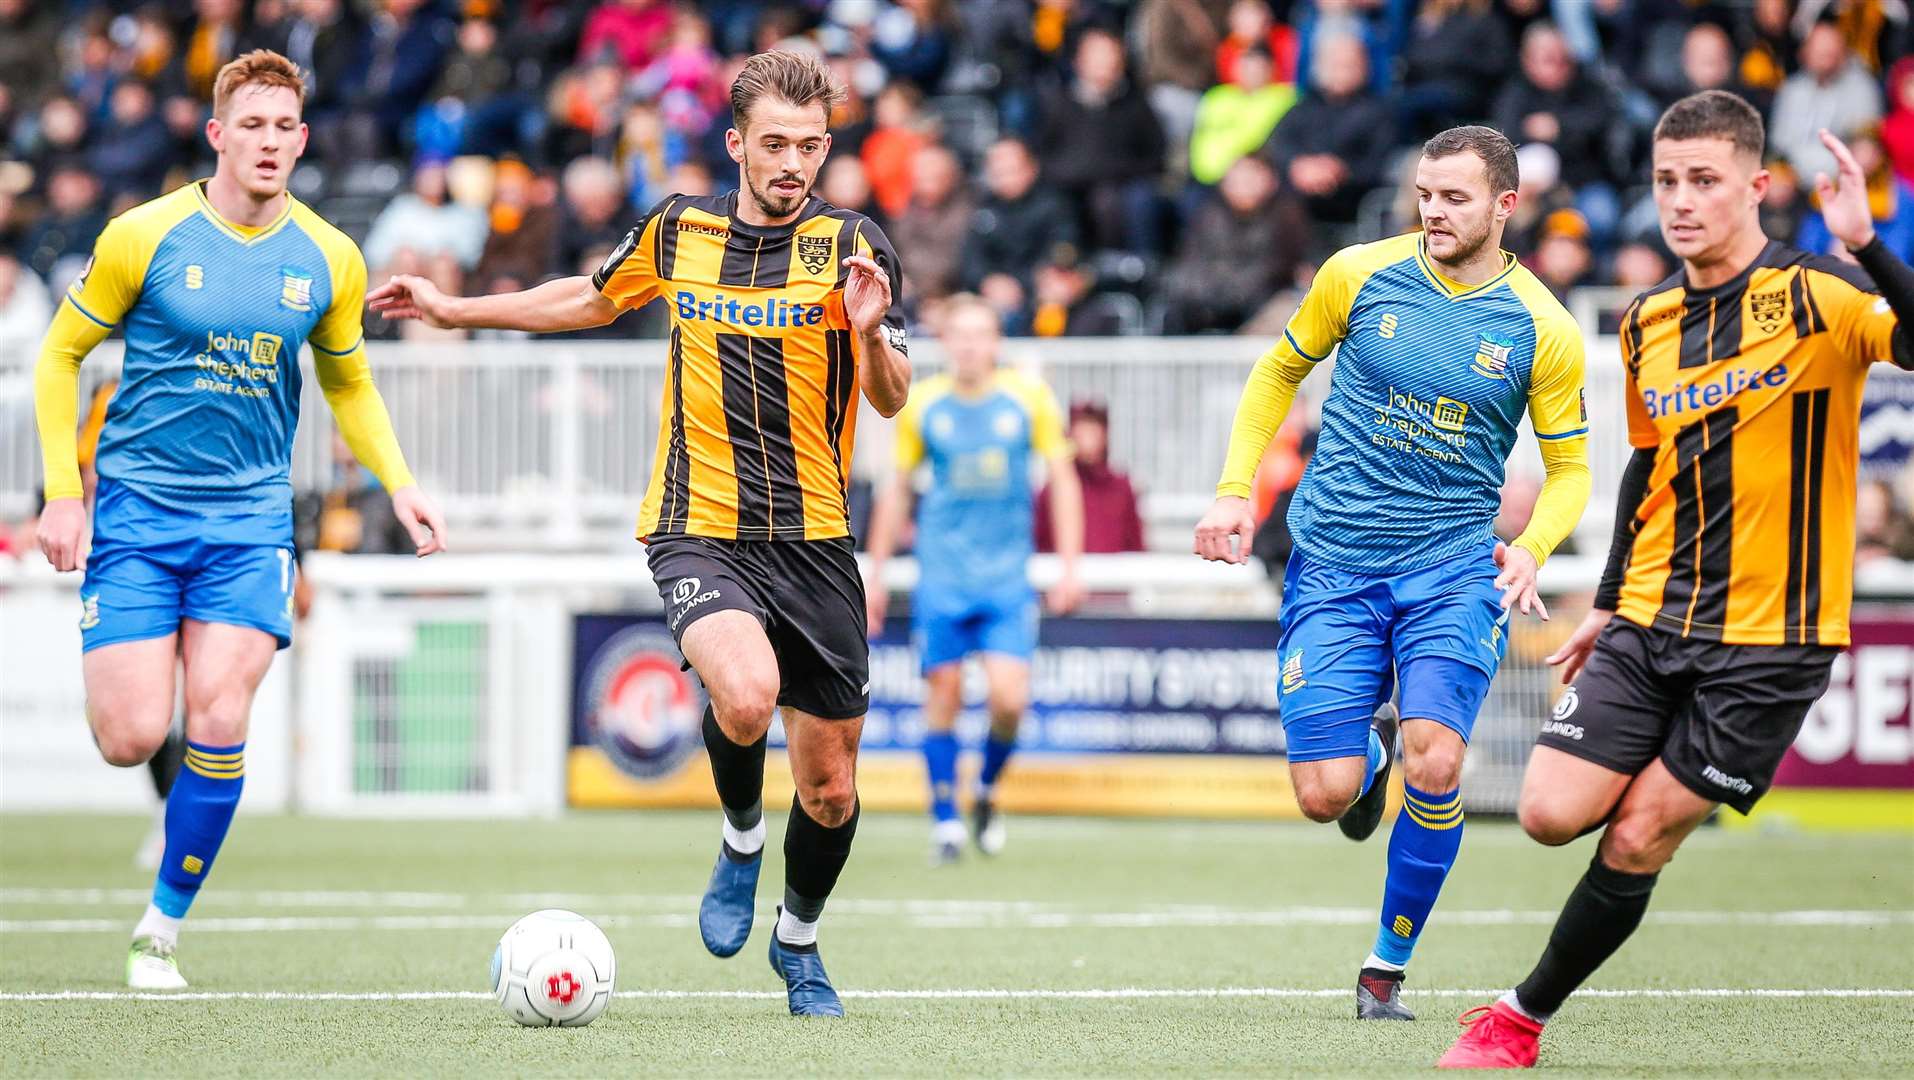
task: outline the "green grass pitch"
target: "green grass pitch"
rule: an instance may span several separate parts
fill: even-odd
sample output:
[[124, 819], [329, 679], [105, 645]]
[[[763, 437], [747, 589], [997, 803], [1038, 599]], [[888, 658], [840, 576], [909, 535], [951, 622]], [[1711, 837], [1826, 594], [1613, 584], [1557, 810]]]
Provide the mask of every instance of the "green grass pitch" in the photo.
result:
[[[1526, 973], [1593, 843], [1543, 850], [1506, 823], [1475, 822], [1411, 971], [1406, 997], [1419, 1023], [1361, 1025], [1352, 1019], [1354, 969], [1370, 946], [1384, 863], [1384, 839], [1353, 846], [1331, 828], [1296, 825], [1018, 819], [1004, 857], [931, 870], [924, 823], [915, 817], [867, 816], [819, 941], [851, 1015], [841, 1022], [791, 1019], [763, 954], [782, 866], [775, 814], [758, 926], [743, 954], [722, 962], [703, 953], [693, 916], [718, 840], [714, 814], [608, 813], [519, 822], [384, 822], [242, 817], [187, 925], [180, 954], [195, 1000], [120, 999], [125, 941], [151, 881], [129, 861], [146, 821], [103, 817], [0, 816], [0, 1040], [7, 1076], [1162, 1076], [1397, 1075], [1425, 1070], [1453, 1038], [1456, 1014]], [[1914, 848], [1905, 836], [1760, 835], [1709, 829], [1696, 836], [1664, 875], [1646, 924], [1545, 1036], [1543, 1065], [1560, 1076], [1914, 1076]], [[618, 950], [620, 994], [597, 1024], [581, 1029], [519, 1029], [484, 994], [492, 945], [510, 921], [539, 906], [569, 906], [601, 922]]]

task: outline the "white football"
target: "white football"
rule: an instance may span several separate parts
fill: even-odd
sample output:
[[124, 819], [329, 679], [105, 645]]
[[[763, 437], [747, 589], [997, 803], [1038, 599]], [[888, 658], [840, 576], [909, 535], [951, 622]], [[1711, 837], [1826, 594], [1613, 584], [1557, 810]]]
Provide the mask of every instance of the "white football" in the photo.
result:
[[610, 942], [601, 929], [580, 914], [560, 909], [545, 909], [525, 916], [505, 932], [494, 953], [491, 969], [493, 991], [506, 1014], [525, 1026], [582, 1026], [590, 1023], [604, 1011], [612, 996], [615, 976], [615, 956]]

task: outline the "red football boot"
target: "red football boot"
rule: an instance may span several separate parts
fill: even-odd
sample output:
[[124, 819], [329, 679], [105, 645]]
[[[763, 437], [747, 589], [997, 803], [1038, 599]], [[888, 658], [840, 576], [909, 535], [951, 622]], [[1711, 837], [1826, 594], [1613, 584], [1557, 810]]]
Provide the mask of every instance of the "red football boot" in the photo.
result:
[[1497, 1069], [1533, 1067], [1537, 1062], [1542, 1025], [1499, 1001], [1489, 1005], [1479, 1006], [1466, 1012], [1458, 1019], [1465, 1029], [1453, 1045], [1437, 1062], [1437, 1067], [1447, 1069]]

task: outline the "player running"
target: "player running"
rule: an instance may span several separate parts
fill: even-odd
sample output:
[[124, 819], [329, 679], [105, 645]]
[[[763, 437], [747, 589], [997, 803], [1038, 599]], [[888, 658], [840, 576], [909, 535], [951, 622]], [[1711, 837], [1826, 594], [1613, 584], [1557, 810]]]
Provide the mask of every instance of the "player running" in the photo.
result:
[[1030, 693], [1030, 664], [1037, 638], [1038, 600], [1026, 577], [1033, 546], [1032, 458], [1042, 463], [1054, 487], [1050, 508], [1063, 572], [1048, 596], [1051, 611], [1065, 614], [1082, 599], [1076, 570], [1083, 543], [1083, 504], [1055, 397], [1039, 379], [997, 366], [1000, 332], [996, 311], [973, 296], [949, 301], [943, 338], [951, 369], [917, 386], [897, 423], [896, 478], [878, 500], [869, 534], [869, 633], [880, 633], [889, 600], [881, 578], [911, 502], [913, 472], [928, 462], [930, 484], [918, 507], [915, 549], [920, 575], [912, 606], [913, 634], [926, 684], [924, 750], [931, 794], [933, 860], [950, 864], [961, 854], [965, 831], [957, 813], [955, 720], [961, 707], [962, 661], [979, 654], [987, 680], [990, 724], [972, 805], [973, 835], [982, 853], [995, 856], [1003, 847], [1006, 832], [995, 805], [995, 785], [1010, 758]]
[[[1284, 576], [1279, 699], [1298, 804], [1313, 821], [1336, 820], [1351, 839], [1366, 839], [1380, 823], [1397, 726], [1389, 702], [1392, 680], [1399, 688], [1406, 803], [1392, 830], [1379, 932], [1357, 978], [1357, 1015], [1365, 1019], [1414, 1019], [1398, 998], [1406, 966], [1460, 847], [1463, 819], [1459, 783], [1468, 735], [1507, 645], [1505, 625], [1513, 609], [1548, 617], [1534, 589], [1538, 567], [1578, 521], [1588, 497], [1582, 334], [1546, 288], [1498, 244], [1516, 202], [1517, 168], [1512, 144], [1492, 128], [1461, 126], [1427, 141], [1415, 175], [1423, 232], [1341, 250], [1325, 263], [1281, 340], [1257, 363], [1236, 417], [1217, 501], [1197, 528], [1195, 551], [1205, 559], [1244, 562], [1255, 527], [1248, 501], [1255, 470], [1303, 380], [1334, 349], [1337, 354], [1318, 447], [1288, 515], [1296, 546]], [[1547, 475], [1528, 528], [1506, 546], [1490, 532], [1509, 455], [1525, 408], [1539, 438]]]
[[[109, 222], [86, 269], [66, 295], [46, 336], [36, 372], [35, 395], [48, 501], [37, 528], [40, 546], [57, 571], [86, 567], [82, 588], [83, 669], [89, 725], [105, 760], [121, 767], [144, 763], [160, 749], [174, 718], [176, 663], [184, 669], [185, 762], [166, 799], [164, 857], [128, 956], [127, 983], [137, 989], [182, 989], [175, 953], [180, 926], [216, 858], [241, 794], [250, 703], [276, 652], [290, 644], [293, 570], [290, 458], [301, 398], [300, 346], [311, 345], [322, 391], [350, 447], [392, 493], [394, 509], [423, 556], [444, 548], [445, 529], [436, 507], [413, 483], [361, 346], [366, 267], [353, 242], [287, 193], [285, 184], [308, 139], [301, 117], [305, 88], [296, 64], [262, 49], [230, 61], [218, 74], [207, 138], [217, 155], [216, 174], [134, 208]], [[125, 368], [99, 437], [91, 553], [75, 437], [79, 363], [117, 325], [125, 326]]]
[[816, 951], [817, 922], [847, 858], [859, 818], [853, 768], [870, 692], [863, 587], [849, 536], [846, 489], [854, 439], [857, 386], [881, 415], [892, 416], [904, 406], [911, 377], [900, 308], [892, 304], [902, 284], [894, 250], [868, 217], [834, 207], [809, 194], [832, 143], [825, 121], [844, 93], [817, 58], [788, 51], [751, 56], [732, 85], [728, 151], [739, 166], [739, 190], [713, 197], [670, 196], [653, 208], [593, 275], [555, 280], [522, 292], [472, 298], [448, 297], [421, 277], [397, 276], [371, 295], [386, 317], [419, 317], [435, 325], [558, 331], [600, 326], [661, 296], [670, 304], [670, 359], [654, 466], [637, 529], [681, 651], [710, 694], [702, 728], [725, 818], [721, 850], [698, 916], [704, 944], [717, 957], [733, 956], [749, 938], [765, 835], [762, 790], [767, 731], [780, 706], [797, 793], [784, 836], [785, 891], [770, 949], [771, 966], [785, 979], [792, 1014], [841, 1016], [844, 1010]]
[[1613, 543], [1593, 611], [1548, 662], [1562, 666], [1566, 688], [1529, 761], [1520, 802], [1522, 827], [1543, 844], [1560, 845], [1601, 828], [1597, 854], [1567, 900], [1538, 964], [1523, 982], [1495, 1003], [1463, 1014], [1464, 1032], [1438, 1064], [1452, 1069], [1534, 1066], [1541, 1030], [1568, 998], [1637, 929], [1659, 874], [1688, 834], [1724, 803], [1745, 815], [1763, 795], [1849, 638], [1859, 413], [1868, 368], [1881, 360], [1914, 371], [1914, 347], [1902, 323], [1914, 314], [1914, 274], [1874, 233], [1863, 172], [1845, 146], [1825, 131], [1820, 136], [1838, 163], [1838, 181], [1815, 181], [1824, 220], [1860, 266], [1790, 248], [1763, 235], [1758, 212], [1772, 179], [1762, 166], [1765, 136], [1760, 113], [1735, 95], [1711, 90], [1678, 101], [1663, 114], [1653, 136], [1653, 186], [1664, 238], [1684, 269], [1637, 299], [1625, 314], [1621, 338], [1633, 454], [1622, 477]]

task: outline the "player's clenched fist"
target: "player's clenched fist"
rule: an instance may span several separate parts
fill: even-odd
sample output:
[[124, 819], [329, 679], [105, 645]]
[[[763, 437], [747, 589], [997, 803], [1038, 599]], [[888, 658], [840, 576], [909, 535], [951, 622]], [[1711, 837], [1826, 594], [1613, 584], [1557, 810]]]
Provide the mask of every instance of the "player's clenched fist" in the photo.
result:
[[71, 571], [79, 567], [84, 555], [84, 541], [86, 526], [86, 513], [83, 500], [76, 498], [48, 500], [37, 524], [37, 541], [43, 553], [56, 571]]
[[[1236, 496], [1224, 496], [1217, 499], [1196, 527], [1194, 553], [1207, 560], [1241, 564], [1247, 562], [1256, 527], [1248, 499]], [[1231, 537], [1238, 538], [1233, 547]]]

